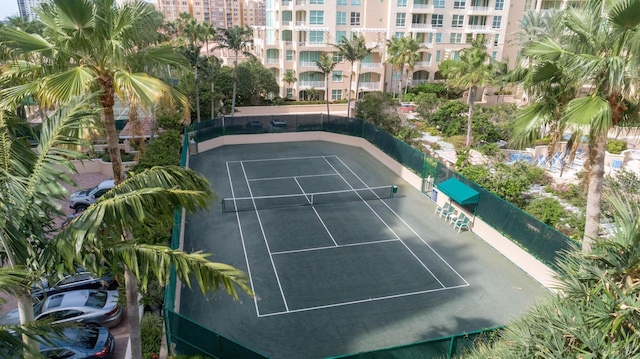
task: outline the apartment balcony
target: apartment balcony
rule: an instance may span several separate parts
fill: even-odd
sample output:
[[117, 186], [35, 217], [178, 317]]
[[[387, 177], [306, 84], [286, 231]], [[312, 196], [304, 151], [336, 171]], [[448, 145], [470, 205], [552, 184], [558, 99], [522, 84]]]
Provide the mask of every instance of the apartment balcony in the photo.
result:
[[379, 90], [380, 88], [380, 82], [378, 81], [374, 82], [360, 82], [359, 84], [359, 88], [363, 90]]
[[308, 23], [305, 21], [295, 21], [295, 25], [298, 26], [304, 26]]
[[317, 68], [317, 65], [315, 61], [301, 61], [297, 64], [301, 67], [313, 68]]
[[364, 69], [381, 68], [382, 68], [382, 64], [380, 63], [361, 63], [361, 68]]
[[411, 12], [414, 13], [429, 13], [433, 11], [434, 10], [434, 6], [429, 4], [413, 4], [411, 7]]
[[413, 79], [411, 83], [412, 83], [412, 86], [416, 86], [416, 85], [424, 83], [428, 83], [430, 81], [427, 79]]
[[429, 67], [431, 63], [428, 61], [419, 61], [421, 62], [416, 62], [414, 65], [414, 67], [418, 68], [419, 67]]
[[291, 26], [293, 22], [290, 20], [282, 20], [281, 22], [281, 26]]
[[258, 47], [264, 46], [264, 40], [260, 38], [254, 38], [253, 40], [253, 44], [256, 46], [260, 46]]
[[325, 86], [325, 81], [298, 81], [297, 83], [299, 88], [301, 89], [314, 88], [324, 88]]
[[284, 40], [282, 41], [281, 42], [281, 46], [285, 46], [285, 47], [289, 46], [293, 46], [293, 41], [289, 40]]
[[281, 59], [277, 58], [267, 58], [266, 60], [265, 58], [265, 63], [268, 64], [276, 64], [280, 63]]
[[325, 47], [330, 46], [326, 43], [322, 42], [315, 42], [301, 41], [297, 43], [299, 47]]
[[411, 31], [416, 32], [434, 32], [435, 30], [431, 24], [429, 23], [411, 23]]
[[305, 6], [307, 5], [307, 1], [305, 0], [296, 0], [295, 2], [296, 6]]
[[476, 14], [476, 15], [480, 13], [492, 13], [493, 11], [493, 9], [488, 6], [472, 6], [467, 9], [467, 14]]
[[490, 34], [494, 32], [489, 25], [467, 25], [465, 29], [466, 32]]
[[282, 0], [281, 3], [281, 7], [292, 7], [290, 6], [294, 3], [293, 2], [292, 0]]

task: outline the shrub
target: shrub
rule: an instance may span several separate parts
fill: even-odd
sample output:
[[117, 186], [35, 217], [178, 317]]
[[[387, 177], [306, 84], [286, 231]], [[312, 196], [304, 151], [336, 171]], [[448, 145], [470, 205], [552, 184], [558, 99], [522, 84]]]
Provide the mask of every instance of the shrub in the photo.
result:
[[495, 143], [485, 143], [478, 148], [478, 151], [482, 154], [486, 156], [494, 156], [499, 153], [500, 153], [500, 147]]
[[[121, 157], [122, 162], [130, 162], [135, 160], [135, 154], [130, 153], [126, 153], [125, 151], [121, 149], [120, 151]], [[105, 162], [111, 162], [110, 153], [106, 152], [102, 155], [101, 159]]]
[[627, 144], [625, 141], [615, 140], [608, 140], [606, 148], [607, 152], [608, 152], [612, 154], [619, 154], [623, 151], [627, 149]]
[[552, 140], [550, 136], [545, 136], [545, 137], [535, 140], [534, 144], [537, 146], [546, 145], [550, 144]]
[[159, 353], [162, 339], [163, 325], [163, 321], [161, 317], [155, 314], [148, 313], [144, 313], [142, 317], [140, 325], [141, 329], [142, 345], [142, 353], [144, 359], [153, 359], [157, 358]]
[[559, 223], [561, 218], [566, 211], [557, 199], [553, 198], [540, 198], [532, 201], [526, 208], [526, 212], [527, 212], [545, 223], [555, 228]]

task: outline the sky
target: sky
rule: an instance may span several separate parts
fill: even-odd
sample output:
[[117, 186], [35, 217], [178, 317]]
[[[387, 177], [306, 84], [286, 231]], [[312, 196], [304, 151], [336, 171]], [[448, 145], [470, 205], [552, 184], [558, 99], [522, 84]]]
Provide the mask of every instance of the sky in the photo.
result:
[[7, 17], [12, 16], [17, 16], [19, 12], [18, 9], [17, 0], [0, 0], [0, 20], [3, 20]]

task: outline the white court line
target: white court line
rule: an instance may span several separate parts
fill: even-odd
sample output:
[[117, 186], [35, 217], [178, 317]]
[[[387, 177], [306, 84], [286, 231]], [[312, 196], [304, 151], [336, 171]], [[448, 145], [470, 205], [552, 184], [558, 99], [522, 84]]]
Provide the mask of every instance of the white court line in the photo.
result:
[[[363, 202], [375, 215], [388, 229], [397, 238], [414, 257], [433, 277], [443, 288], [446, 287], [428, 267], [406, 244], [380, 216], [360, 195], [356, 191], [356, 193], [363, 201]], [[337, 170], [325, 157], [325, 160], [339, 175], [348, 186], [353, 189], [351, 185]], [[361, 182], [363, 181], [360, 178], [356, 176]], [[363, 182], [364, 185], [367, 186], [366, 183]], [[384, 203], [384, 201], [380, 199], [380, 201]], [[342, 161], [340, 162], [344, 165]]]
[[273, 177], [265, 178], [249, 179], [250, 182], [255, 181], [273, 180], [284, 179], [297, 178], [314, 177], [335, 176], [337, 175], [335, 173], [331, 173], [329, 174], [308, 175], [287, 176], [285, 177]]
[[304, 252], [309, 252], [319, 250], [333, 249], [352, 246], [368, 245], [372, 244], [399, 241], [399, 239], [388, 239], [386, 240], [382, 240], [366, 242], [361, 242], [332, 246], [314, 247], [310, 248], [294, 250], [275, 252], [272, 253], [273, 255], [284, 254]]
[[338, 245], [333, 236], [320, 216], [317, 211], [315, 207], [316, 206], [312, 206], [313, 210], [317, 217], [320, 221], [324, 228], [335, 245], [337, 248], [338, 246]]
[[[289, 311], [288, 306], [277, 271], [271, 252], [261, 220], [260, 216], [254, 201], [255, 212], [263, 237], [266, 246], [269, 254], [270, 259], [276, 278], [278, 285], [286, 310]], [[253, 196], [249, 182], [248, 182], [244, 166], [242, 161], [240, 161], [245, 179], [247, 184], [250, 196], [253, 197]], [[259, 311], [258, 314], [259, 316]]]
[[[406, 226], [436, 255], [461, 279], [469, 286], [469, 283], [436, 251], [410, 226], [394, 211], [390, 207], [385, 201], [380, 201], [401, 221]], [[345, 164], [339, 157], [335, 156], [358, 180], [366, 186], [366, 184], [354, 171], [350, 169], [350, 167]]]
[[283, 158], [260, 159], [251, 160], [247, 160], [227, 161], [232, 163], [239, 162], [259, 162], [274, 161], [291, 160], [310, 159], [314, 159], [318, 158], [323, 159], [326, 157], [337, 157], [336, 155], [332, 155], [324, 156], [321, 155], [319, 156], [295, 157]]
[[308, 203], [311, 205], [312, 203], [310, 199], [307, 195], [302, 187], [298, 181], [296, 177], [293, 177], [294, 180], [298, 186], [302, 193], [305, 197], [306, 198]]
[[259, 314], [258, 317], [266, 317], [286, 314], [309, 311], [336, 307], [370, 302], [383, 300], [410, 296], [441, 291], [454, 289], [461, 288], [469, 286], [468, 284], [450, 287], [440, 288], [429, 290], [427, 290], [386, 296], [352, 301], [333, 304], [318, 306], [290, 310], [282, 312], [277, 312], [265, 314]]
[[[236, 217], [240, 234], [241, 241], [244, 253], [246, 265], [247, 265], [247, 271], [249, 278], [252, 292], [254, 293], [253, 298], [254, 296], [254, 303], [257, 315], [259, 315], [258, 303], [257, 302], [258, 298], [256, 294], [255, 295], [255, 290], [251, 274], [251, 270], [247, 254], [242, 228], [240, 221], [239, 213], [236, 211]], [[229, 166], [229, 164], [227, 161], [226, 165], [232, 196], [235, 197]]]

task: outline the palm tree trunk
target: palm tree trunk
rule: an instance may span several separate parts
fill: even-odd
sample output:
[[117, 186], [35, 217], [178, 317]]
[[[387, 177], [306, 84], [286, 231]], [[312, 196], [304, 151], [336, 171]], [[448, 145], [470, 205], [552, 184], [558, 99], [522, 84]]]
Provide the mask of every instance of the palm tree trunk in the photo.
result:
[[107, 140], [107, 147], [112, 164], [113, 178], [117, 185], [125, 179], [124, 173], [122, 167], [121, 157], [118, 144], [119, 142], [118, 135], [116, 129], [113, 109], [114, 103], [114, 94], [113, 79], [109, 74], [105, 76], [102, 76], [98, 79], [102, 93], [100, 100], [102, 107], [102, 119], [105, 129]]
[[[360, 67], [361, 63], [359, 60], [358, 65], [356, 71], [356, 83], [355, 98], [355, 102], [357, 103], [359, 92], [359, 81]], [[355, 104], [354, 106], [354, 117], [355, 115]]]
[[472, 118], [474, 109], [475, 97], [475, 86], [471, 86], [469, 89], [468, 98], [468, 104], [469, 108], [468, 113], [467, 134], [466, 139], [466, 147], [470, 146], [471, 133], [472, 129]]
[[235, 112], [236, 99], [237, 85], [237, 66], [238, 54], [236, 50], [235, 54], [234, 67], [234, 81], [233, 86], [232, 101], [232, 105], [231, 116], [233, 119]]
[[590, 148], [590, 155], [591, 169], [589, 173], [587, 197], [585, 230], [582, 245], [582, 251], [588, 254], [591, 250], [591, 244], [598, 236], [600, 221], [600, 213], [602, 192], [601, 192], [604, 173], [604, 165], [606, 145], [607, 133], [605, 131], [596, 138], [593, 148]]
[[352, 88], [353, 72], [353, 63], [352, 61], [351, 66], [350, 77], [348, 95], [348, 100], [347, 104], [348, 108], [347, 113], [347, 117], [350, 118], [351, 116], [351, 92]]
[[215, 113], [215, 108], [214, 89], [214, 84], [215, 80], [213, 79], [212, 78], [211, 85], [211, 113], [210, 117], [211, 119], [215, 119], [216, 118]]
[[[34, 316], [33, 299], [29, 291], [25, 289], [20, 291], [20, 295], [16, 298], [17, 300], [19, 315], [21, 324], [26, 324], [35, 322]], [[33, 338], [32, 338], [23, 334], [22, 338], [23, 342], [30, 348], [39, 348], [39, 342]], [[24, 358], [30, 359], [36, 357], [28, 352], [24, 352]]]
[[329, 76], [327, 75], [325, 79], [326, 86], [325, 87], [325, 91], [327, 110], [327, 116], [328, 120], [326, 121], [330, 122], [329, 103], [329, 91], [328, 93], [329, 88], [328, 84], [329, 80]]
[[409, 72], [408, 68], [406, 72], [405, 89], [404, 94], [406, 95], [408, 91], [409, 77]]
[[194, 68], [195, 68], [194, 74], [195, 80], [195, 90], [196, 104], [197, 122], [199, 123], [201, 120], [200, 106], [199, 97], [198, 75], [198, 59], [196, 56], [196, 60]]
[[141, 334], [138, 301], [138, 289], [137, 282], [133, 274], [129, 268], [125, 267], [124, 271], [125, 277], [125, 281], [127, 309], [127, 321], [130, 331], [131, 353], [131, 358], [142, 358]]

